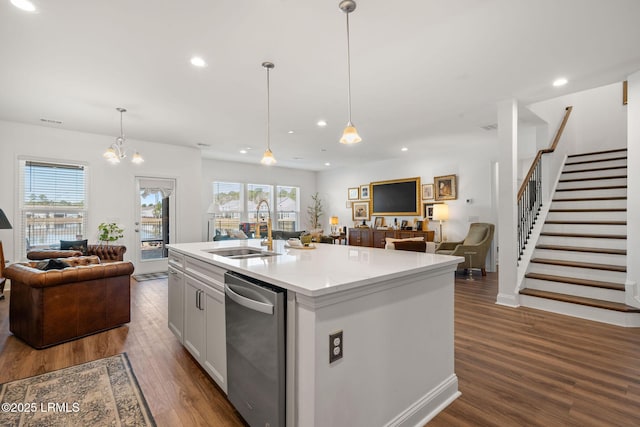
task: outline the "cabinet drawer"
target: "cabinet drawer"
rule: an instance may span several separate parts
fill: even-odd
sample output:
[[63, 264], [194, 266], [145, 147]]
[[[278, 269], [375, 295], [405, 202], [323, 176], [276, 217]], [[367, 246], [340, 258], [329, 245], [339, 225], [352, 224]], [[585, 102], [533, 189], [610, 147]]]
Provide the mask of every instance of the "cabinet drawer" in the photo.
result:
[[224, 292], [224, 274], [226, 270], [209, 264], [186, 256], [185, 263], [185, 269], [188, 274], [197, 278], [207, 284]]
[[185, 256], [179, 253], [170, 250], [168, 256], [168, 261], [169, 265], [181, 270], [184, 269]]

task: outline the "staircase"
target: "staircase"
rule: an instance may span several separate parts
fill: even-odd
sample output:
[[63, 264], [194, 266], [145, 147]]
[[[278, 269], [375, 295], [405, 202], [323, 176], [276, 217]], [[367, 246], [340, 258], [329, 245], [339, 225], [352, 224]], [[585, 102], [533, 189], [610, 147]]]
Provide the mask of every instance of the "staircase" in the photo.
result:
[[569, 156], [562, 173], [520, 292], [520, 305], [597, 321], [624, 326], [640, 327], [640, 309], [625, 305], [626, 256], [627, 149], [619, 149]]

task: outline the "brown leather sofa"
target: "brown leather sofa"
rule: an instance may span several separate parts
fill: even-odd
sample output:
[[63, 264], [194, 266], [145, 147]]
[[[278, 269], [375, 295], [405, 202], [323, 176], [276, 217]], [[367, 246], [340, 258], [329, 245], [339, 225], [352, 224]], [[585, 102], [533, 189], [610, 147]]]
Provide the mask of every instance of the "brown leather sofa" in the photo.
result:
[[132, 262], [117, 262], [102, 264], [96, 256], [67, 258], [63, 260], [73, 266], [64, 269], [45, 271], [35, 268], [36, 262], [13, 264], [4, 270], [6, 277], [11, 280], [10, 307], [10, 331], [16, 336], [35, 348], [40, 349], [116, 327], [130, 322], [130, 277], [134, 270]]
[[[87, 245], [87, 256], [98, 256], [102, 263], [108, 262], [123, 261], [126, 250], [126, 246], [120, 245]], [[26, 256], [30, 260], [41, 260], [55, 258], [62, 258], [82, 256], [82, 252], [75, 250], [42, 249], [41, 249], [29, 251]]]

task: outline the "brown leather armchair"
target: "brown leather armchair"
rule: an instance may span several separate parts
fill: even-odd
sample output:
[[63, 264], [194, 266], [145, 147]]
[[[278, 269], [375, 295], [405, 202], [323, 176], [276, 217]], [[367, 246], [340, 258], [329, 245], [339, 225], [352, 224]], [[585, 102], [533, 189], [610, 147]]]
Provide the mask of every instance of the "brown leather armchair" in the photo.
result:
[[62, 269], [45, 271], [35, 268], [37, 262], [13, 264], [4, 270], [6, 277], [11, 280], [10, 311], [10, 331], [16, 336], [35, 348], [40, 349], [116, 327], [130, 322], [130, 277], [134, 270], [133, 264], [129, 262], [117, 262], [102, 264], [96, 256], [67, 258], [63, 260], [73, 266]]
[[495, 226], [489, 223], [472, 223], [468, 233], [464, 241], [456, 242], [442, 242], [436, 248], [435, 253], [440, 254], [464, 257], [465, 261], [458, 264], [458, 269], [480, 268], [482, 272], [482, 276], [486, 276], [486, 269], [485, 260], [493, 238]]

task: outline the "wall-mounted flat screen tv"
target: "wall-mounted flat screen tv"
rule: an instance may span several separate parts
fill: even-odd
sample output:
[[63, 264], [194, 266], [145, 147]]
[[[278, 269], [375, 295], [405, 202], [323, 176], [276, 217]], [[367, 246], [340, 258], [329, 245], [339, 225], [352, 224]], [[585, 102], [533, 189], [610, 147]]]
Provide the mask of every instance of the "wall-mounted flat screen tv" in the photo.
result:
[[371, 192], [371, 205], [372, 215], [389, 215], [410, 216], [421, 215], [420, 196], [420, 177], [385, 181], [373, 182], [370, 184]]

